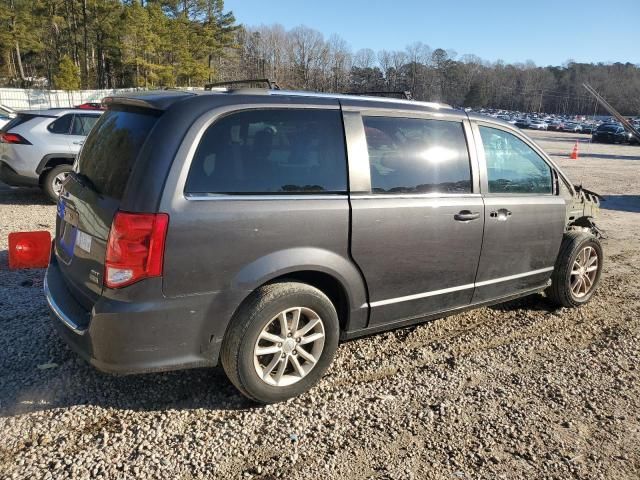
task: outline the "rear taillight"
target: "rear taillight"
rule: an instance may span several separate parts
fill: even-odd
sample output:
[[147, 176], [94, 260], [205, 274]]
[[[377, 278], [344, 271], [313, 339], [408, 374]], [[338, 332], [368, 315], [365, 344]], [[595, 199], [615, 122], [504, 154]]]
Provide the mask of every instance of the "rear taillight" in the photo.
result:
[[105, 286], [112, 288], [117, 288], [129, 285], [145, 278], [161, 276], [163, 271], [163, 260], [165, 241], [170, 216], [164, 213], [152, 214], [117, 212], [113, 220], [108, 240], [105, 263]]
[[31, 145], [31, 143], [19, 134], [3, 132], [4, 133], [0, 133], [0, 143], [15, 144]]

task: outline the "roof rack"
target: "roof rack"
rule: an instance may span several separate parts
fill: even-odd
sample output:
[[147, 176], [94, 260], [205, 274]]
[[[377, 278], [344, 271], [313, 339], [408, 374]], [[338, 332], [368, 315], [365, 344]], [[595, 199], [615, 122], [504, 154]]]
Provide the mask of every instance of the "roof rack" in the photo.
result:
[[376, 96], [385, 97], [398, 98], [408, 100], [413, 100], [413, 97], [411, 91], [369, 91], [367, 92], [348, 92], [349, 95], [366, 96]]
[[205, 90], [211, 90], [216, 87], [223, 87], [232, 85], [245, 84], [252, 84], [261, 83], [265, 84], [269, 90], [280, 90], [280, 88], [276, 82], [271, 80], [267, 78], [261, 79], [251, 79], [235, 80], [219, 82], [206, 84], [204, 87]]

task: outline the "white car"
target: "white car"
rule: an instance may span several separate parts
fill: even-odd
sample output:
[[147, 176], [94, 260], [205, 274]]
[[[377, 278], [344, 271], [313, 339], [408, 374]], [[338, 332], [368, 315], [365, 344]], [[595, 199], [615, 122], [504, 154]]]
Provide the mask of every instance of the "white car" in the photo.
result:
[[548, 124], [543, 121], [538, 120], [535, 120], [531, 121], [528, 128], [532, 129], [541, 130], [547, 130], [548, 126]]
[[12, 109], [11, 108], [4, 105], [0, 105], [0, 131], [7, 124], [16, 116], [16, 112]]
[[19, 112], [0, 132], [0, 181], [12, 186], [40, 186], [53, 201], [57, 201], [62, 184], [72, 169], [73, 163], [87, 135], [102, 113], [102, 111], [79, 109], [50, 109]]

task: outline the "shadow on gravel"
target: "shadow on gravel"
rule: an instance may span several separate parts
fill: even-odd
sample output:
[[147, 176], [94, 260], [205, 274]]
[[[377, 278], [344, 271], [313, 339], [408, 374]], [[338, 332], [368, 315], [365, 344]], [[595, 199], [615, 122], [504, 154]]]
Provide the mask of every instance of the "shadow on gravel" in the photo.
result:
[[26, 205], [30, 204], [39, 205], [53, 205], [53, 203], [49, 200], [41, 189], [37, 188], [14, 187], [10, 187], [0, 182], [0, 205]]
[[40, 411], [79, 406], [94, 406], [106, 409], [134, 411], [160, 412], [170, 410], [187, 410], [200, 409], [212, 411], [227, 410], [249, 410], [261, 407], [241, 396], [229, 382], [221, 369], [197, 369], [163, 373], [153, 373], [118, 377], [101, 373], [76, 358], [66, 358], [62, 365], [57, 364], [58, 358], [50, 361], [58, 366], [41, 371], [36, 364], [29, 365], [29, 370], [23, 368], [15, 389], [7, 390], [0, 395], [0, 418]]
[[581, 158], [608, 159], [615, 160], [636, 161], [640, 161], [640, 147], [638, 150], [638, 155], [632, 155], [610, 154], [602, 154], [585, 152], [581, 151], [579, 154], [580, 159]]
[[6, 250], [0, 252], [0, 418], [32, 412], [86, 405], [112, 409], [155, 412], [159, 411], [199, 409], [208, 410], [231, 410], [261, 408], [239, 394], [223, 373], [222, 368], [207, 368], [126, 376], [114, 376], [100, 372], [79, 358], [59, 337], [53, 326], [43, 292], [44, 269], [8, 271]]
[[605, 201], [601, 202], [601, 209], [614, 210], [626, 212], [640, 213], [640, 195], [605, 195]]
[[532, 311], [536, 311], [550, 313], [558, 309], [557, 307], [547, 300], [548, 299], [540, 294], [533, 294], [525, 297], [487, 307], [493, 310], [504, 312], [523, 309]]
[[589, 143], [590, 136], [578, 136], [570, 134], [567, 134], [563, 136], [552, 136], [540, 135], [533, 138], [538, 142], [556, 142], [560, 143], [573, 142], [579, 141], [581, 145]]

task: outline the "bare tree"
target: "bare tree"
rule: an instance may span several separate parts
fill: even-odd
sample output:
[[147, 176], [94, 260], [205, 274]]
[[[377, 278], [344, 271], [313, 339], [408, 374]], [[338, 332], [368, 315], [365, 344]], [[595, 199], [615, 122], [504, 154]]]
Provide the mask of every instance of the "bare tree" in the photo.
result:
[[364, 69], [372, 68], [376, 66], [376, 55], [373, 50], [368, 48], [364, 48], [357, 51], [353, 58], [353, 66]]

